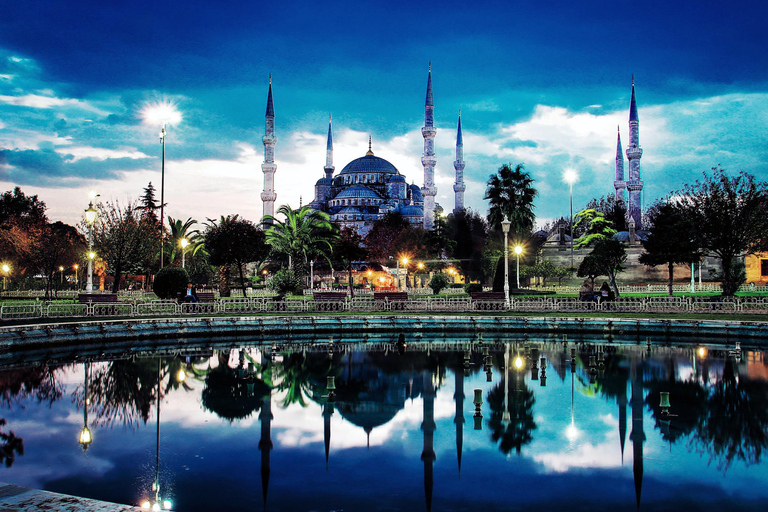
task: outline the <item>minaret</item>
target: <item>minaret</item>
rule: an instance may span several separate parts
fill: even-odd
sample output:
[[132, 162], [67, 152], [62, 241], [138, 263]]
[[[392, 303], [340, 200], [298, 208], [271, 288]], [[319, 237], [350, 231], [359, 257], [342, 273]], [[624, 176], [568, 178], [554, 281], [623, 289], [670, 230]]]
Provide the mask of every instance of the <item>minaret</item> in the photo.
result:
[[624, 176], [624, 161], [619, 128], [617, 125], [617, 143], [615, 171], [615, 179], [614, 186], [616, 191], [615, 196], [616, 200], [620, 200], [626, 204], [625, 190], [627, 185]]
[[421, 190], [424, 200], [424, 216], [423, 225], [426, 230], [431, 230], [434, 225], [434, 218], [435, 198], [437, 191], [434, 182], [434, 168], [436, 164], [436, 160], [434, 150], [434, 141], [436, 133], [434, 126], [433, 113], [434, 110], [431, 75], [431, 62], [429, 68], [425, 108], [425, 123], [422, 129], [422, 133], [424, 140], [424, 152], [421, 160], [424, 170], [424, 184]]
[[421, 456], [424, 466], [424, 483], [426, 506], [427, 512], [431, 512], [434, 480], [433, 468], [436, 457], [434, 449], [434, 433], [436, 429], [436, 424], [434, 420], [434, 405], [436, 394], [432, 381], [433, 375], [426, 371], [423, 376], [423, 421], [421, 427], [423, 434], [423, 450]]
[[333, 150], [332, 127], [332, 116], [329, 115], [329, 124], [327, 140], [326, 159], [326, 163], [324, 168], [326, 175], [326, 179], [331, 179], [335, 168], [333, 165]]
[[[274, 175], [276, 170], [276, 166], [274, 162], [274, 147], [277, 141], [274, 124], [274, 111], [272, 89], [272, 80], [270, 74], [269, 83], [269, 87], [266, 111], [266, 132], [263, 138], [264, 150], [264, 161], [262, 165], [262, 170], [264, 174], [264, 188], [261, 194], [261, 198], [263, 202], [263, 215], [274, 216], [274, 207], [277, 195], [274, 190]], [[271, 224], [270, 220], [264, 224]]]
[[457, 213], [464, 208], [464, 192], [466, 189], [463, 172], [465, 165], [463, 154], [463, 141], [461, 123], [461, 111], [459, 111], [456, 146], [456, 159], [454, 162], [455, 173], [456, 173], [453, 189], [455, 193], [455, 202], [454, 213]]
[[644, 469], [643, 460], [643, 444], [646, 439], [643, 427], [643, 412], [644, 408], [643, 391], [643, 369], [637, 367], [637, 362], [632, 366], [631, 401], [632, 431], [630, 435], [630, 439], [633, 445], [633, 475], [635, 488], [637, 508], [640, 508]]
[[637, 230], [642, 229], [641, 220], [641, 199], [643, 183], [640, 179], [640, 161], [643, 151], [640, 146], [639, 141], [639, 122], [635, 94], [634, 78], [633, 76], [629, 121], [629, 143], [626, 153], [628, 161], [629, 173], [629, 179], [627, 183], [627, 188], [629, 192], [629, 199], [627, 211], [629, 218], [633, 219]]
[[454, 422], [456, 426], [456, 446], [458, 466], [458, 470], [459, 478], [461, 475], [461, 467], [463, 443], [463, 428], [465, 421], [463, 408], [465, 396], [463, 388], [464, 382], [464, 374], [462, 368], [457, 368], [454, 370], [455, 380], [455, 391], [454, 395], [455, 403], [455, 415]]
[[[271, 411], [271, 389], [263, 405], [259, 417], [261, 428], [261, 437], [257, 447], [261, 453], [261, 469], [260, 467], [261, 476], [263, 503], [266, 511], [266, 506], [270, 475], [270, 453], [273, 448], [273, 444], [271, 438], [271, 422], [273, 418]], [[271, 383], [271, 375], [267, 382]]]

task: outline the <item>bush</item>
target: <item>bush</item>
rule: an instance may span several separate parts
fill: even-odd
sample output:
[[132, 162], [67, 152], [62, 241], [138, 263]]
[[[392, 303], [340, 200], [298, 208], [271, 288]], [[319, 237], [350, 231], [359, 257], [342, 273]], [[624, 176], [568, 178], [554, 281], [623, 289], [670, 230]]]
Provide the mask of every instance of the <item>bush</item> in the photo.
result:
[[287, 294], [301, 294], [303, 289], [303, 279], [290, 269], [281, 269], [275, 273], [273, 277], [269, 281], [267, 287], [275, 292], [280, 296], [283, 296]]
[[449, 283], [449, 279], [448, 276], [442, 273], [436, 273], [429, 282], [429, 286], [433, 291], [435, 295], [439, 294]]
[[478, 283], [469, 283], [464, 286], [465, 291], [467, 294], [478, 293], [482, 292], [483, 288], [482, 284]]
[[161, 299], [175, 299], [184, 292], [189, 281], [189, 276], [185, 269], [177, 267], [165, 267], [156, 274], [154, 282], [154, 293]]

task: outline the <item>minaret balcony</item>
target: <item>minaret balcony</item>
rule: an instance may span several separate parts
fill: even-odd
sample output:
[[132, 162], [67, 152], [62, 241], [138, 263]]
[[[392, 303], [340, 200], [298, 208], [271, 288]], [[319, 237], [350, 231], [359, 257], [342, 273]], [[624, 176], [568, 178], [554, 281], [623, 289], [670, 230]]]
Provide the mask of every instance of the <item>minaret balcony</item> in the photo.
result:
[[266, 174], [271, 173], [275, 173], [276, 171], [276, 164], [272, 163], [265, 163], [267, 162], [263, 163], [261, 167], [263, 172]]
[[275, 135], [265, 135], [262, 139], [264, 145], [275, 145], [277, 141], [277, 136]]
[[426, 167], [430, 167], [434, 168], [436, 164], [436, 159], [435, 157], [430, 155], [431, 156], [423, 156], [421, 160], [423, 166]]
[[614, 186], [616, 190], [623, 189], [627, 187], [627, 183], [625, 181], [617, 180], [618, 181], [614, 181]]
[[434, 138], [436, 134], [436, 129], [433, 127], [422, 127], [421, 131], [424, 138]]
[[433, 186], [428, 186], [426, 185], [420, 188], [423, 196], [436, 196], [437, 190], [436, 186], [432, 185]]
[[277, 194], [273, 191], [263, 191], [260, 196], [263, 202], [264, 201], [270, 201], [274, 202], [277, 198]]
[[639, 159], [642, 157], [643, 152], [642, 148], [638, 147], [631, 147], [626, 150], [626, 154], [628, 159], [632, 160]]
[[466, 190], [466, 186], [463, 182], [461, 183], [457, 183], [453, 185], [453, 188], [454, 192], [463, 192]]
[[636, 181], [631, 181], [627, 183], [627, 188], [630, 192], [635, 191], [642, 191], [643, 187], [643, 182], [638, 180]]

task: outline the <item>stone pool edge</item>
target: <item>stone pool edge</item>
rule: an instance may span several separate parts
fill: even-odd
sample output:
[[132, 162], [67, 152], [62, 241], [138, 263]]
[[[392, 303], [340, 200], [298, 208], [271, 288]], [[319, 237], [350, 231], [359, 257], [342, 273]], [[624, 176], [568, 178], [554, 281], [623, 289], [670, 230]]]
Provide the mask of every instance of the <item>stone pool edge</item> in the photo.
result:
[[358, 335], [362, 332], [373, 333], [437, 334], [466, 333], [534, 333], [551, 335], [600, 336], [606, 339], [616, 337], [633, 338], [653, 337], [655, 342], [668, 338], [700, 338], [724, 341], [745, 340], [768, 345], [768, 322], [750, 321], [620, 318], [568, 317], [462, 316], [406, 316], [376, 315], [367, 317], [357, 316], [268, 316], [190, 317], [132, 320], [96, 320], [71, 323], [53, 323], [0, 327], [0, 350], [25, 347], [65, 346], [93, 342], [215, 338], [238, 338], [279, 335], [291, 336]]

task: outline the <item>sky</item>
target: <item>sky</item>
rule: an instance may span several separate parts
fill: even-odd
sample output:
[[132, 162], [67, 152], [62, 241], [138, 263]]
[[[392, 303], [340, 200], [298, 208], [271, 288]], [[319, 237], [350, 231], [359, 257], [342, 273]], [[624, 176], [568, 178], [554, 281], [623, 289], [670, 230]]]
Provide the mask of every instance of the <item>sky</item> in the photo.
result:
[[182, 117], [167, 127], [164, 194], [168, 216], [201, 220], [235, 213], [258, 223], [262, 215], [264, 114], [270, 73], [272, 77], [278, 142], [275, 149], [277, 206], [307, 204], [314, 198], [314, 182], [323, 176], [329, 115], [333, 116], [335, 171], [365, 153], [370, 135], [374, 154], [392, 162], [410, 183], [423, 184], [422, 139], [427, 72], [431, 61], [435, 108], [437, 200], [446, 211], [452, 211], [456, 124], [461, 109], [465, 159], [466, 205], [486, 214], [485, 183], [504, 163], [523, 163], [539, 193], [535, 203], [538, 225], [568, 213], [569, 190], [562, 177], [567, 168], [579, 173], [572, 193], [575, 210], [591, 199], [613, 193], [617, 126], [626, 150], [631, 82], [634, 74], [640, 122], [641, 168], [645, 206], [696, 180], [717, 164], [730, 173], [745, 171], [767, 181], [768, 75], [765, 53], [768, 37], [761, 21], [768, 15], [768, 4], [758, 1], [557, 1], [377, 1], [185, 2], [2, 1], [0, 23], [0, 187], [5, 191], [17, 186], [47, 203], [49, 218], [74, 224], [80, 220], [91, 190], [122, 205], [139, 198], [150, 181], [160, 192], [161, 166], [160, 126], [142, 117], [148, 106], [170, 102]]

